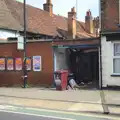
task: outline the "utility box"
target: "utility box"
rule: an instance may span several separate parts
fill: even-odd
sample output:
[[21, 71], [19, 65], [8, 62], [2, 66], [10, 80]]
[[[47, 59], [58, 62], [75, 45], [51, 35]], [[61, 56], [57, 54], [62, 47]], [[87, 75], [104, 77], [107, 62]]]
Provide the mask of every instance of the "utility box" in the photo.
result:
[[68, 71], [66, 70], [58, 70], [60, 71], [56, 71], [54, 74], [54, 77], [56, 86], [56, 90], [66, 90], [67, 88], [68, 75]]

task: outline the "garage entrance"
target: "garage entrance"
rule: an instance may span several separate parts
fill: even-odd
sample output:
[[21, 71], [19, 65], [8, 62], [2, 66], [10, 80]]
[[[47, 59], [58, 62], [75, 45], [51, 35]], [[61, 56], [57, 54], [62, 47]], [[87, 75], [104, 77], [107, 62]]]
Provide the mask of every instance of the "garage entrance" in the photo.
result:
[[70, 74], [73, 74], [73, 76], [76, 82], [80, 87], [81, 88], [85, 89], [98, 88], [99, 86], [99, 57], [98, 50], [97, 46], [85, 46], [81, 45], [83, 46], [66, 46], [62, 47], [54, 48], [54, 70], [60, 70], [65, 69], [63, 70], [68, 70]]

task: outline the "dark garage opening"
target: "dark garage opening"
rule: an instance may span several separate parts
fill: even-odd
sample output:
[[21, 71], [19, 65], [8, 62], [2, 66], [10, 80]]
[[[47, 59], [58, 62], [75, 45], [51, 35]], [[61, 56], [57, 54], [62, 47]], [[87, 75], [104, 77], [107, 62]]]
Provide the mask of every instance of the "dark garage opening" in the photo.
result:
[[[54, 71], [61, 70], [68, 70], [71, 75], [72, 73], [72, 75], [76, 82], [80, 87], [80, 88], [85, 89], [94, 89], [99, 88], [99, 58], [98, 45], [88, 45], [84, 44], [86, 45], [74, 45], [62, 46], [54, 47]], [[69, 81], [69, 76], [68, 79]]]
[[67, 59], [70, 72], [74, 74], [75, 80], [80, 87], [83, 88], [88, 88], [86, 89], [93, 88], [98, 88], [99, 82], [99, 60], [98, 49], [94, 48], [96, 49], [88, 49], [72, 48], [68, 48], [67, 51], [67, 57], [68, 57]]

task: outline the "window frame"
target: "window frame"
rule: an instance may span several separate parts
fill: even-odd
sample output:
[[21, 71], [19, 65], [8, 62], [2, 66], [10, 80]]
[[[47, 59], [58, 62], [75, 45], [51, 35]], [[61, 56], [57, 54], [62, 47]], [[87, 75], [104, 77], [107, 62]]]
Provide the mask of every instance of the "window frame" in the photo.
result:
[[119, 17], [119, 25], [120, 23], [120, 0], [119, 1], [119, 13], [118, 11]]
[[116, 55], [115, 57], [115, 44], [120, 44], [120, 42], [114, 42], [113, 45], [113, 50], [112, 57], [113, 55], [112, 59], [113, 57], [112, 62], [113, 66], [112, 64], [113, 67], [112, 72], [113, 70], [112, 74], [113, 73], [112, 75], [120, 75], [120, 71], [119, 73], [115, 73], [114, 70], [114, 60], [116, 59], [120, 59], [120, 55], [118, 56]]

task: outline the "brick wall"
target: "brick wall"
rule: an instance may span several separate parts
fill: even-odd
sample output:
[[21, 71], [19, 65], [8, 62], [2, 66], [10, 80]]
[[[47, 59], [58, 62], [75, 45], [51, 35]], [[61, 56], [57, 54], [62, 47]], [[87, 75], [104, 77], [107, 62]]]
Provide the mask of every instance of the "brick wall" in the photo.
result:
[[[27, 56], [30, 57], [38, 55], [42, 57], [42, 71], [40, 72], [36, 72], [32, 71], [28, 72], [28, 83], [37, 86], [41, 85], [45, 85], [49, 86], [52, 85], [53, 81], [53, 54], [51, 44], [51, 42], [34, 42], [32, 43], [28, 43], [27, 46]], [[23, 83], [23, 79], [20, 77], [23, 75], [22, 71], [4, 71], [0, 72], [0, 86], [5, 86], [22, 85]], [[22, 58], [23, 56], [23, 51], [19, 51], [18, 52], [16, 43], [8, 43], [4, 44], [0, 44], [0, 56], [10, 57], [14, 57], [14, 58], [18, 57]]]
[[101, 0], [101, 25], [102, 31], [114, 31], [120, 29], [118, 28], [119, 20], [119, 0]]

